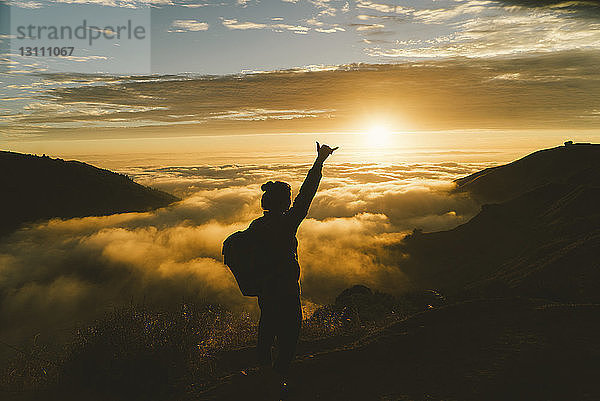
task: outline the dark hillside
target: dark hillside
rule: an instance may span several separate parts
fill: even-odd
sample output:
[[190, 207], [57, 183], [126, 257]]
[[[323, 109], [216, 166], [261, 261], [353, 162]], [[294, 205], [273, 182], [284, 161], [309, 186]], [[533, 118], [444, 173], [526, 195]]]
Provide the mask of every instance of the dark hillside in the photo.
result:
[[[430, 287], [457, 294], [485, 296], [525, 295], [565, 301], [600, 302], [600, 293], [597, 285], [600, 281], [600, 201], [600, 168], [596, 167], [600, 160], [600, 145], [573, 145], [537, 152], [508, 165], [477, 173], [457, 181], [463, 190], [474, 190], [480, 196], [512, 199], [503, 203], [484, 205], [480, 213], [467, 223], [449, 231], [408, 236], [398, 249], [411, 256], [401, 267], [419, 286]], [[494, 195], [499, 188], [504, 188], [504, 192]]]
[[178, 200], [170, 194], [135, 183], [126, 176], [80, 162], [2, 151], [0, 155], [0, 186], [2, 193], [0, 200], [0, 235], [11, 231], [23, 223], [43, 220], [56, 217], [65, 218], [106, 215], [117, 213], [145, 211], [166, 206]]
[[572, 144], [538, 151], [506, 165], [486, 169], [454, 181], [457, 185], [456, 192], [467, 192], [473, 197], [483, 203], [502, 202], [511, 199], [549, 183], [573, 183], [585, 185], [600, 184], [600, 144]]
[[[546, 304], [524, 299], [507, 300], [481, 300], [459, 303], [417, 314], [391, 326], [383, 332], [359, 342], [352, 347], [302, 357], [292, 366], [293, 389], [288, 400], [447, 400], [596, 400], [599, 394], [595, 379], [600, 373], [597, 362], [600, 352], [596, 339], [600, 334], [598, 322], [599, 307], [595, 305], [582, 305]], [[215, 389], [188, 399], [219, 401], [232, 400], [265, 400], [258, 395], [261, 384], [258, 374], [245, 376], [238, 374], [226, 378], [223, 384]]]

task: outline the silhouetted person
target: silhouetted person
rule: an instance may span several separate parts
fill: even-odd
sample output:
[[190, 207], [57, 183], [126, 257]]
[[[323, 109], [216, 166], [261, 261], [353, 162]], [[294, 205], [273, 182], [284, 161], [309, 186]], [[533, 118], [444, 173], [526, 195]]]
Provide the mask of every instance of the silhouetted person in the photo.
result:
[[[317, 157], [291, 207], [291, 188], [289, 184], [279, 181], [270, 181], [262, 185], [263, 194], [260, 202], [265, 214], [252, 222], [250, 227], [259, 233], [260, 264], [267, 266], [268, 275], [264, 281], [258, 299], [261, 312], [257, 347], [259, 363], [263, 374], [269, 374], [268, 370], [272, 367], [276, 375], [277, 383], [284, 390], [287, 385], [285, 381], [291, 361], [294, 357], [302, 321], [299, 280], [300, 274], [297, 252], [298, 242], [296, 236], [297, 229], [307, 214], [311, 203], [317, 191], [322, 175], [322, 164], [337, 147], [333, 149], [326, 145], [321, 145], [317, 142]], [[273, 364], [271, 349], [277, 338], [278, 352]]]

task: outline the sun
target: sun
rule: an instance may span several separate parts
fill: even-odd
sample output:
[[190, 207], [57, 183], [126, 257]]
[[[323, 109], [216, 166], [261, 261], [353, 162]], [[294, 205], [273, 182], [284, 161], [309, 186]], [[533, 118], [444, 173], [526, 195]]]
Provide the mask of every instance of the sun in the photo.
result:
[[368, 141], [371, 146], [379, 147], [383, 147], [389, 145], [390, 139], [391, 137], [391, 133], [387, 126], [383, 124], [378, 124], [371, 126], [367, 132], [368, 136]]

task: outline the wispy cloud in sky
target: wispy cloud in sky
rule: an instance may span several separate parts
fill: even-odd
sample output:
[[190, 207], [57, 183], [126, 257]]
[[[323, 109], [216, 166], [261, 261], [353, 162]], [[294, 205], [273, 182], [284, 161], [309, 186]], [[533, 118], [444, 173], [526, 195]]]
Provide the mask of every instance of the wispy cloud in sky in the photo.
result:
[[176, 20], [172, 22], [172, 27], [168, 32], [191, 32], [206, 31], [209, 27], [208, 23], [196, 20]]
[[[184, 76], [120, 77], [46, 74], [15, 79], [5, 89], [5, 109], [0, 115], [6, 129], [32, 130], [35, 135], [45, 132], [48, 138], [67, 137], [81, 127], [105, 127], [104, 131], [87, 133], [89, 139], [99, 135], [122, 136], [127, 128], [137, 127], [136, 135], [232, 134], [282, 132], [359, 132], [374, 115], [394, 128], [410, 130], [562, 128], [596, 128], [600, 122], [596, 110], [600, 109], [597, 93], [599, 87], [600, 51], [575, 51], [550, 52], [512, 58], [469, 58], [457, 60], [415, 62], [393, 65], [353, 65], [294, 69], [275, 72], [239, 74], [225, 77], [188, 75]], [[448, 44], [443, 40], [427, 44], [432, 48], [411, 50], [416, 53], [442, 51]], [[515, 31], [515, 41], [531, 40]], [[529, 20], [518, 21], [522, 29], [529, 29]], [[498, 37], [495, 49], [509, 41]], [[515, 21], [498, 22], [514, 26]], [[160, 134], [153, 128], [161, 125]]]
[[229, 29], [236, 30], [268, 29], [269, 29], [275, 32], [280, 32], [285, 30], [300, 34], [306, 34], [310, 29], [309, 27], [298, 25], [292, 25], [280, 23], [267, 23], [245, 22], [241, 22], [236, 19], [223, 19], [222, 24]]
[[[461, 0], [386, 1], [354, 0], [312, 0], [260, 2], [253, 1], [193, 2], [186, 0], [42, 0], [34, 2], [13, 2], [14, 7], [48, 8], [79, 4], [102, 8], [153, 8], [153, 51], [156, 68], [165, 71], [193, 71], [200, 65], [203, 72], [220, 73], [247, 70], [268, 70], [297, 66], [301, 64], [345, 64], [353, 62], [382, 62], [423, 58], [472, 57], [490, 57], [509, 54], [559, 51], [571, 49], [598, 49], [600, 5], [595, 1]], [[190, 53], [181, 41], [181, 37], [211, 51], [211, 60], [201, 58], [200, 53]], [[233, 59], [226, 55], [231, 51], [240, 53], [240, 58]], [[267, 48], [259, 46], [266, 41], [270, 44]], [[293, 38], [285, 34], [303, 36]], [[296, 62], [297, 57], [305, 62]], [[181, 35], [167, 35], [174, 32]]]
[[453, 33], [424, 39], [397, 40], [388, 46], [369, 47], [365, 50], [373, 56], [409, 58], [472, 57], [490, 57], [510, 54], [560, 51], [574, 49], [600, 49], [600, 26], [592, 19], [580, 18], [571, 11], [560, 8], [542, 8], [508, 7], [494, 1], [468, 1], [449, 8], [423, 9], [402, 9], [399, 13], [405, 16], [409, 21], [427, 24], [450, 24]]

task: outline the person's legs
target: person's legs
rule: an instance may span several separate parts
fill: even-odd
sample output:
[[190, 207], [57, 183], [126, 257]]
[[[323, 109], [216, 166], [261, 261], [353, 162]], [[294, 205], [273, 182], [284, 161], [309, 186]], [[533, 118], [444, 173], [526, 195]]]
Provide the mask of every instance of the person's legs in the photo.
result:
[[302, 322], [302, 313], [299, 294], [297, 290], [294, 294], [289, 294], [285, 300], [281, 300], [281, 308], [278, 318], [276, 334], [278, 339], [278, 353], [277, 358], [274, 364], [274, 370], [283, 377], [287, 376], [290, 364], [295, 355]]
[[272, 363], [272, 348], [276, 332], [277, 323], [276, 305], [271, 301], [266, 300], [259, 297], [259, 305], [261, 312], [259, 323], [257, 347], [258, 361], [261, 368], [267, 367], [271, 369]]

